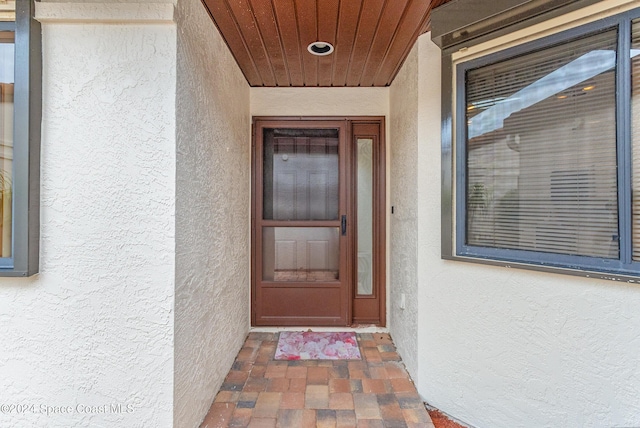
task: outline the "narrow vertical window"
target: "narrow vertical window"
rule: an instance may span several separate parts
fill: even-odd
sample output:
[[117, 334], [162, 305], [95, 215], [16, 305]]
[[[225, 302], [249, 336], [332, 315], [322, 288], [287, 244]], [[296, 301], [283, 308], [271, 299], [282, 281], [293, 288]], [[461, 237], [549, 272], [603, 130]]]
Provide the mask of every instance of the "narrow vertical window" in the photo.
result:
[[29, 276], [39, 272], [40, 196], [40, 152], [42, 89], [41, 74], [42, 70], [41, 27], [34, 17], [35, 0], [0, 0], [0, 276]]
[[0, 258], [13, 258], [13, 198], [14, 168], [13, 164], [14, 138], [14, 127], [15, 119], [14, 115], [15, 69], [15, 1], [0, 0], [0, 43]]
[[357, 222], [358, 226], [357, 235], [357, 294], [362, 295], [373, 295], [373, 205], [373, 183], [374, 179], [373, 170], [373, 140], [370, 138], [356, 138], [357, 149]]
[[14, 105], [14, 68], [15, 46], [15, 33], [11, 31], [0, 31], [0, 257], [6, 258], [12, 256], [12, 225], [13, 161]]

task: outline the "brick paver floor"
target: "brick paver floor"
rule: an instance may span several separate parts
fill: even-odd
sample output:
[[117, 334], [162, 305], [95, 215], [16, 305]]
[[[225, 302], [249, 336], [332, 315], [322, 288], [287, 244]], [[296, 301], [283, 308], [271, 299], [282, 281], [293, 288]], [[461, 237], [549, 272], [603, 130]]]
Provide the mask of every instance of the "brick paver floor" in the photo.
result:
[[219, 391], [201, 428], [226, 427], [416, 427], [434, 428], [433, 424], [388, 334], [357, 334], [363, 360], [315, 360], [275, 361], [274, 357], [278, 338], [278, 333], [250, 333], [245, 343]]

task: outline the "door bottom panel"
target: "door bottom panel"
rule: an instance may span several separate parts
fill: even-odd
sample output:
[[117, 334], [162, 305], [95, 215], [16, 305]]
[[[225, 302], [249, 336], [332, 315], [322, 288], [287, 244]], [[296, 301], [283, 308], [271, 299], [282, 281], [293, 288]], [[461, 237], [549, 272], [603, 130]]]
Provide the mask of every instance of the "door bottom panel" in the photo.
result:
[[316, 323], [316, 325], [326, 324], [333, 325], [346, 325], [346, 313], [340, 309], [344, 308], [341, 288], [328, 286], [316, 287], [305, 286], [300, 288], [288, 287], [263, 287], [261, 291], [261, 298], [262, 304], [258, 311], [256, 321], [256, 325], [302, 325]]

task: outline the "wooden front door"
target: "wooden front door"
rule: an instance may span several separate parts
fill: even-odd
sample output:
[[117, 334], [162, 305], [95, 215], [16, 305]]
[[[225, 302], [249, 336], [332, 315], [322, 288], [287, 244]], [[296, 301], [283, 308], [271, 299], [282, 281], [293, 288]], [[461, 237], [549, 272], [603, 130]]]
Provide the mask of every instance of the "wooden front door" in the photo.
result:
[[[353, 134], [355, 127], [349, 120], [295, 120], [255, 119], [254, 124], [252, 249], [253, 253], [252, 284], [252, 321], [254, 325], [287, 326], [345, 326], [351, 324], [358, 309], [354, 304], [357, 297], [362, 298], [362, 286], [357, 287], [358, 270], [367, 269], [364, 289], [370, 305], [374, 281], [372, 268], [364, 267], [358, 256], [358, 236], [356, 191], [357, 144]], [[373, 262], [374, 255], [369, 253], [370, 266]], [[378, 310], [372, 318], [380, 320]]]

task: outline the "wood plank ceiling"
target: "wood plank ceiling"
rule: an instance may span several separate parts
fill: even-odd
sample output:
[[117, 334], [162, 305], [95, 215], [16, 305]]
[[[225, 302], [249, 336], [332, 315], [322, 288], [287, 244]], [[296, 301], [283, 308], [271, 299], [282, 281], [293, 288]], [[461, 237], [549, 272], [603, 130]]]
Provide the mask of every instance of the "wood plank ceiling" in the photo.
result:
[[[430, 10], [450, 0], [202, 0], [250, 85], [254, 87], [298, 87], [311, 86], [330, 87], [387, 86], [391, 84], [419, 35], [430, 28]], [[325, 56], [314, 56], [307, 51], [307, 46], [315, 41], [329, 42], [336, 48], [332, 54]]]

